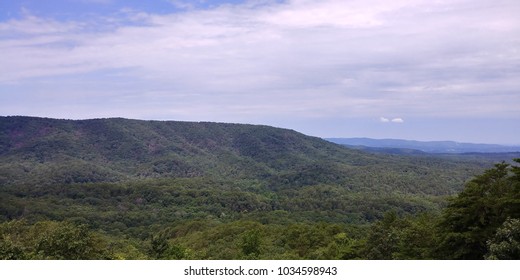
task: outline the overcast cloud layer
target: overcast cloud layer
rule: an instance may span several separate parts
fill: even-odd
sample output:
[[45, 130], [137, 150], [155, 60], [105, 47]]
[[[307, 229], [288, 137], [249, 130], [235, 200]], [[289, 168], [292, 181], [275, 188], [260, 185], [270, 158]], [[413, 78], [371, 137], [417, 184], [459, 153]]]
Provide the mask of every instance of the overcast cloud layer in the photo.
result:
[[[520, 143], [520, 2], [516, 0], [460, 0], [438, 1], [407, 0], [295, 1], [260, 1], [216, 3], [202, 7], [195, 1], [170, 1], [172, 12], [156, 12], [119, 5], [115, 11], [83, 14], [70, 18], [63, 18], [21, 6], [19, 16], [3, 16], [0, 26], [0, 115], [31, 115], [68, 118], [85, 118], [117, 116], [146, 119], [198, 120], [272, 124], [294, 128], [320, 136], [370, 136], [375, 137], [432, 138], [419, 129], [419, 120], [441, 127], [435, 120], [446, 123], [446, 129], [440, 138], [467, 141]], [[487, 123], [495, 138], [478, 137], [478, 130], [468, 131], [468, 137], [451, 135], [450, 123]], [[81, 0], [101, 8], [117, 4], [115, 0]], [[350, 126], [330, 124], [352, 120], [351, 131], [345, 131]], [[355, 128], [372, 123], [374, 132]], [[326, 132], [322, 122], [329, 122]], [[506, 123], [503, 128], [494, 121]]]

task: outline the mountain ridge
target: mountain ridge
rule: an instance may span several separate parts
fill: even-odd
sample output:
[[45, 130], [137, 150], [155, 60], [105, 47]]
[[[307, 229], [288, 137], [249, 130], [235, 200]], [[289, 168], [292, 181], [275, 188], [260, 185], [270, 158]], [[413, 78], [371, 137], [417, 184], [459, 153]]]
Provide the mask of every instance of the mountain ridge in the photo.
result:
[[[148, 121], [114, 118], [83, 120], [59, 120], [55, 118], [19, 117], [0, 117], [0, 184], [14, 185], [19, 184], [42, 185], [68, 183], [113, 182], [143, 178], [171, 178], [222, 177], [230, 179], [256, 179], [268, 182], [271, 188], [277, 189], [298, 186], [310, 186], [318, 184], [336, 184], [353, 190], [368, 189], [375, 191], [401, 189], [406, 192], [450, 194], [459, 190], [467, 179], [490, 165], [490, 163], [449, 160], [434, 158], [413, 158], [378, 155], [344, 147], [316, 137], [308, 136], [292, 130], [258, 125], [200, 122]], [[440, 173], [451, 178], [449, 183], [438, 181]]]
[[384, 148], [407, 149], [412, 150], [409, 152], [418, 151], [428, 153], [479, 153], [497, 153], [520, 152], [520, 146], [511, 145], [491, 144], [468, 143], [452, 141], [422, 141], [398, 139], [377, 139], [361, 137], [356, 138], [323, 138], [337, 144], [353, 147]]
[[267, 173], [287, 163], [306, 165], [318, 158], [333, 156], [334, 152], [348, 153], [351, 158], [359, 156], [358, 152], [345, 150], [335, 144], [322, 142], [321, 138], [306, 136], [293, 130], [273, 128], [268, 126], [202, 122], [146, 121], [117, 118], [82, 120], [59, 120], [47, 118], [19, 117], [1, 117], [0, 122], [0, 155], [15, 162], [23, 158], [38, 162], [43, 164], [71, 160], [76, 160], [97, 163], [112, 170], [117, 181], [121, 177], [115, 173], [123, 173], [135, 176], [153, 177], [158, 174], [169, 173], [173, 176], [182, 177], [200, 176], [210, 172], [235, 176], [228, 166], [223, 171], [220, 166], [225, 165], [235, 166], [238, 171], [261, 177]]

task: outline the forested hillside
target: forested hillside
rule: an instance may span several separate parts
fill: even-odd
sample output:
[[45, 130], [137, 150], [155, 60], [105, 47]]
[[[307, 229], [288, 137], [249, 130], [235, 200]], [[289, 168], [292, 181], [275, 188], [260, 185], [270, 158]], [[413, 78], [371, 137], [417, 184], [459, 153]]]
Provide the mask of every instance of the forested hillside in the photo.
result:
[[[453, 221], [448, 214], [440, 214], [446, 206], [454, 208], [445, 198], [461, 191], [470, 179], [491, 167], [496, 158], [447, 158], [424, 155], [405, 156], [370, 153], [351, 149], [290, 130], [261, 126], [237, 124], [103, 119], [75, 121], [25, 117], [0, 117], [0, 222], [0, 256], [5, 259], [26, 259], [175, 258], [216, 259], [251, 258], [275, 259], [409, 258], [478, 258], [488, 254], [485, 243], [478, 253], [453, 255], [442, 248], [432, 249], [431, 244], [451, 242], [449, 238], [431, 229], [441, 220]], [[425, 250], [418, 252], [404, 246], [414, 234], [437, 234], [418, 247]], [[391, 241], [372, 240], [381, 232], [390, 230], [398, 231], [401, 238]], [[506, 218], [518, 218], [510, 215], [502, 215], [493, 225], [484, 244]], [[372, 248], [379, 243], [394, 244], [392, 248]], [[515, 182], [507, 171], [503, 174], [504, 182]], [[507, 191], [510, 206], [516, 194]], [[510, 170], [505, 163], [502, 169]]]
[[263, 126], [215, 123], [169, 122], [117, 119], [102, 119], [77, 121], [22, 117], [1, 117], [0, 122], [0, 184], [5, 185], [43, 185], [102, 182], [116, 182], [147, 178], [197, 178], [256, 179], [268, 182], [270, 189], [281, 189], [328, 183], [340, 185], [351, 190], [396, 191], [442, 195], [459, 191], [466, 180], [491, 164], [485, 162], [446, 160], [430, 157], [403, 157], [376, 155], [350, 149], [313, 137], [306, 136], [294, 131]]

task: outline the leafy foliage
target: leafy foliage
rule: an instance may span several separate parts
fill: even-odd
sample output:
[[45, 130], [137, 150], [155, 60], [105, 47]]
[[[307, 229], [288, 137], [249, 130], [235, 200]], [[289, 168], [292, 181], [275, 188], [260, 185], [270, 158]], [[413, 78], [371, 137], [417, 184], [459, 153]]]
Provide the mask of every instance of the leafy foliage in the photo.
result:
[[482, 259], [487, 252], [486, 242], [494, 236], [498, 228], [509, 218], [520, 218], [520, 182], [518, 174], [518, 167], [510, 168], [509, 164], [501, 163], [474, 178], [458, 196], [452, 200], [444, 213], [441, 225], [443, 232], [441, 250], [446, 258], [465, 259]]
[[26, 224], [22, 219], [21, 221], [14, 221], [0, 225], [0, 256], [4, 259], [67, 259], [71, 260], [84, 259], [103, 259], [111, 257], [106, 253], [103, 239], [89, 231], [85, 225], [76, 225], [66, 222], [55, 222], [49, 221], [39, 222], [33, 225]]
[[488, 259], [516, 260], [520, 259], [520, 220], [508, 218], [504, 223], [497, 231], [495, 235], [492, 239], [487, 241], [488, 253], [485, 258]]

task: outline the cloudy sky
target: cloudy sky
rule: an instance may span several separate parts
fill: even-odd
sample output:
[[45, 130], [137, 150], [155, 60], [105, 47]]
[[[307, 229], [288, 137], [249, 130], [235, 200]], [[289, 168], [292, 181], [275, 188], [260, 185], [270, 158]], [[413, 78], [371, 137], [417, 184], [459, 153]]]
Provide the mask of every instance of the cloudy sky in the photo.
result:
[[307, 134], [323, 137], [353, 137], [398, 138], [421, 140], [449, 140], [485, 143], [520, 144], [520, 0], [289, 0], [285, 1], [265, 0], [150, 0], [0, 0], [0, 115], [25, 115], [77, 119], [105, 117], [121, 117], [141, 119], [205, 121], [264, 124], [294, 129]]

